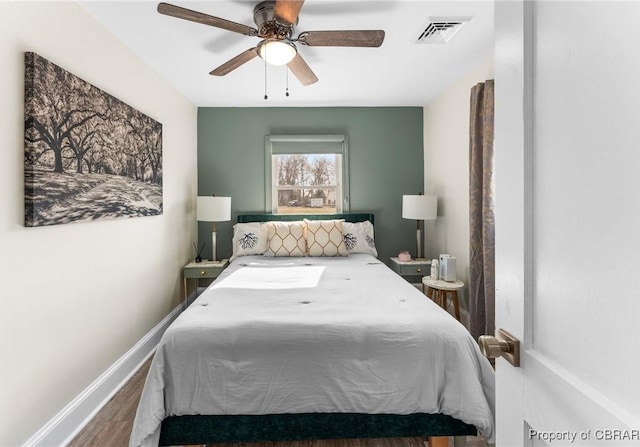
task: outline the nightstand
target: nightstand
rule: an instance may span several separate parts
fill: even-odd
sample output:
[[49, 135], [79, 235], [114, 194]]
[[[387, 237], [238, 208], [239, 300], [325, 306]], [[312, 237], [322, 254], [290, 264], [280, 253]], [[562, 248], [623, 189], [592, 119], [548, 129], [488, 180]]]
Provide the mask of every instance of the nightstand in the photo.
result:
[[419, 284], [422, 277], [430, 275], [431, 263], [431, 259], [424, 258], [414, 259], [410, 261], [401, 261], [396, 257], [391, 257], [391, 266], [394, 271], [412, 283], [411, 279], [417, 279]]
[[206, 260], [199, 262], [192, 261], [183, 267], [183, 279], [184, 293], [183, 297], [184, 301], [184, 310], [187, 306], [188, 290], [188, 280], [192, 279], [196, 279], [196, 297], [197, 295], [198, 280], [202, 278], [209, 279], [216, 279], [222, 271], [226, 268], [229, 262], [227, 258], [222, 260], [214, 261]]
[[438, 280], [432, 280], [430, 276], [427, 276], [422, 279], [422, 283], [426, 288], [425, 294], [444, 309], [447, 310], [447, 295], [451, 294], [453, 306], [454, 306], [454, 315], [457, 320], [460, 321], [460, 314], [458, 296], [458, 289], [461, 289], [465, 284], [459, 280], [450, 281]]

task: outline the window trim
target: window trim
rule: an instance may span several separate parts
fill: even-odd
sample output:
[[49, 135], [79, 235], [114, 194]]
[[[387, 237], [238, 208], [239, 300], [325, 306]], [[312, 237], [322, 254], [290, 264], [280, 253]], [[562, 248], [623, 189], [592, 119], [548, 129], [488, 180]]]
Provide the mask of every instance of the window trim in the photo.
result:
[[[272, 155], [298, 153], [303, 154], [326, 153], [338, 154], [342, 156], [342, 172], [341, 185], [343, 197], [342, 198], [342, 213], [349, 212], [350, 193], [349, 184], [349, 171], [348, 140], [347, 136], [343, 135], [267, 135], [265, 138], [265, 157], [264, 161], [265, 171], [265, 212], [270, 213], [277, 214], [273, 208], [272, 197], [273, 192], [272, 173], [273, 168], [272, 163]], [[301, 147], [306, 143], [340, 143], [340, 150], [334, 151], [319, 152], [315, 149], [306, 151], [302, 148], [295, 152], [274, 150], [274, 143], [280, 143], [301, 143]]]

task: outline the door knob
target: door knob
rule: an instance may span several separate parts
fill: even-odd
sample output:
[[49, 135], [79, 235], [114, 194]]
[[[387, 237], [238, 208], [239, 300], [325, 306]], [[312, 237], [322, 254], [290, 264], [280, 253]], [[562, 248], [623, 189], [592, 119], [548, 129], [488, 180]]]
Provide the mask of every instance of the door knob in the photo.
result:
[[519, 367], [520, 365], [520, 341], [509, 333], [502, 329], [498, 329], [495, 336], [486, 335], [480, 336], [478, 340], [482, 354], [489, 359], [494, 358], [502, 357], [514, 366]]

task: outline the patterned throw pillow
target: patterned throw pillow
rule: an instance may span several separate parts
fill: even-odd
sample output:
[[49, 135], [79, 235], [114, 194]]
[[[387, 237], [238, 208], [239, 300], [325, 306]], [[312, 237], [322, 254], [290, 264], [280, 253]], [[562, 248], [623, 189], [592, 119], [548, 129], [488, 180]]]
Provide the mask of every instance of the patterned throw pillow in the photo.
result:
[[253, 222], [251, 223], [239, 223], [234, 226], [234, 233], [232, 241], [233, 249], [231, 260], [235, 259], [236, 257], [250, 255], [263, 255], [267, 249], [267, 226], [265, 223]]
[[327, 256], [331, 257], [340, 256], [347, 256], [348, 254], [343, 238], [343, 224], [344, 220], [305, 220], [306, 232], [307, 253], [311, 256]]
[[374, 229], [373, 224], [369, 221], [365, 221], [361, 222], [355, 223], [344, 222], [343, 227], [343, 237], [345, 245], [349, 254], [354, 253], [361, 253], [370, 254], [377, 257], [377, 252], [374, 239]]
[[267, 222], [268, 234], [268, 240], [266, 256], [287, 257], [304, 256], [306, 251], [306, 243], [304, 235], [304, 222], [300, 221], [286, 222]]

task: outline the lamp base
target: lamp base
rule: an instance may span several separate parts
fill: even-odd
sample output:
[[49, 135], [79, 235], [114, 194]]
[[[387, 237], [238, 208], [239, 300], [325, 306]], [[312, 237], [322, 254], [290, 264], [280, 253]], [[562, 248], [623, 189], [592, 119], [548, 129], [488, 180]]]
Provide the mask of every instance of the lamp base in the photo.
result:
[[211, 260], [214, 261], [216, 261], [216, 247], [217, 249], [216, 242], [216, 238], [217, 234], [214, 230], [214, 232], [212, 232], [212, 256]]

